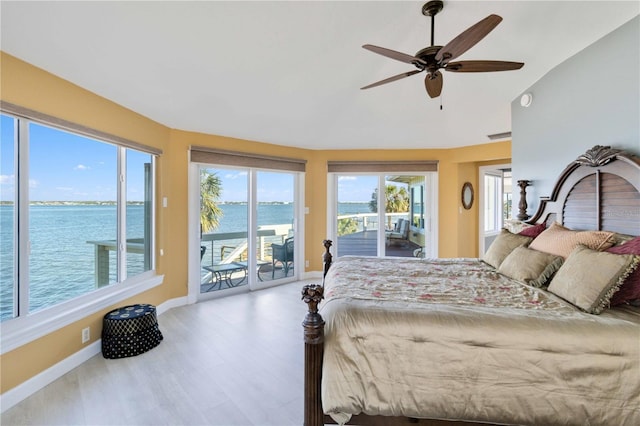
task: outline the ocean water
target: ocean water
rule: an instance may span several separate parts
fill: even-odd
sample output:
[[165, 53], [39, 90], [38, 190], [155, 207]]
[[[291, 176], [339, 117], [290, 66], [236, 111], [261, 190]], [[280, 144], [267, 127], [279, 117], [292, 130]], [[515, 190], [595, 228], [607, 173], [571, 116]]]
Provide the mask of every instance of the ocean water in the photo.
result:
[[[86, 293], [96, 288], [95, 269], [95, 246], [88, 241], [116, 240], [116, 207], [112, 205], [34, 205], [30, 207], [29, 308], [31, 312]], [[0, 205], [0, 320], [12, 317], [13, 308], [14, 278], [13, 264], [14, 260], [13, 245], [13, 206]], [[258, 225], [293, 224], [294, 204], [259, 204], [258, 209]], [[217, 233], [246, 231], [247, 209], [246, 204], [222, 204], [223, 215]], [[128, 205], [127, 210], [127, 238], [143, 238], [144, 213], [142, 205]], [[128, 253], [127, 262], [128, 275], [132, 276], [144, 271], [143, 254]], [[365, 213], [369, 212], [367, 203], [340, 203], [339, 214]], [[116, 275], [116, 252], [110, 251], [109, 282], [114, 282]]]

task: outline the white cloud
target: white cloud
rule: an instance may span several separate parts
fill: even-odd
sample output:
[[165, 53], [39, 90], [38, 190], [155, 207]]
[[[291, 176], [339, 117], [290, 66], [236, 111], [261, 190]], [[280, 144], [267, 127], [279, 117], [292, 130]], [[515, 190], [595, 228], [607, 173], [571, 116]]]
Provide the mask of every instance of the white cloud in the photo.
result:
[[244, 172], [234, 173], [229, 173], [224, 176], [227, 179], [236, 179], [245, 176], [247, 176], [247, 172], [245, 170]]
[[0, 184], [5, 185], [13, 185], [15, 181], [15, 176], [13, 175], [0, 175]]
[[339, 176], [338, 180], [341, 181], [345, 181], [350, 180], [348, 181], [353, 181], [357, 180], [357, 177], [353, 176]]
[[75, 169], [73, 170], [89, 170], [90, 168], [89, 166], [81, 165], [83, 164], [79, 164], [73, 168]]

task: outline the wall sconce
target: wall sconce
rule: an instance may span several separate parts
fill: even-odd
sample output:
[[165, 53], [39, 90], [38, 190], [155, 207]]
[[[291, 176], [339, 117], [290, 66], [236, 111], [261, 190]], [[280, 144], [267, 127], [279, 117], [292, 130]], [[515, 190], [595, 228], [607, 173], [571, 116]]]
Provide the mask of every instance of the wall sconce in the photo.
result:
[[533, 99], [533, 95], [530, 93], [526, 93], [521, 96], [520, 101], [521, 106], [527, 108], [525, 107], [529, 107], [531, 104]]

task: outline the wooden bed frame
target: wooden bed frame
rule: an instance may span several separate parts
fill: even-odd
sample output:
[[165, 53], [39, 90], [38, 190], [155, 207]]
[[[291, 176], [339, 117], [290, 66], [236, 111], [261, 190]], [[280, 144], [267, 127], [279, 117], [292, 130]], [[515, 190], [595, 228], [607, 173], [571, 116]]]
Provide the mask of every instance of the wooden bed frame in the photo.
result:
[[[550, 196], [542, 199], [536, 214], [527, 223], [531, 224], [544, 222], [548, 224], [556, 221], [571, 229], [586, 230], [605, 230], [628, 235], [638, 235], [640, 228], [640, 157], [608, 146], [595, 146], [566, 167], [560, 176]], [[335, 423], [331, 417], [323, 413], [321, 398], [321, 386], [324, 345], [324, 320], [318, 312], [318, 306], [323, 298], [324, 279], [332, 263], [331, 246], [333, 241], [323, 240], [325, 251], [323, 258], [323, 285], [305, 285], [302, 290], [302, 298], [308, 306], [308, 312], [303, 322], [305, 347], [304, 426], [318, 426]], [[370, 425], [405, 425], [410, 424], [433, 425], [455, 424], [466, 425], [478, 423], [395, 417], [372, 416], [361, 414], [353, 416], [347, 424]]]

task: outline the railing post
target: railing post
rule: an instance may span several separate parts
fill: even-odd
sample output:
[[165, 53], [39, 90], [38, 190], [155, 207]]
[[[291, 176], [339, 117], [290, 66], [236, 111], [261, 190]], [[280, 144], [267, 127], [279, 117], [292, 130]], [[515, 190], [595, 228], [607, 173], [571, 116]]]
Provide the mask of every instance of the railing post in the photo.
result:
[[318, 311], [318, 305], [323, 297], [323, 287], [315, 284], [305, 285], [302, 290], [302, 298], [308, 306], [308, 311], [302, 324], [304, 329], [305, 352], [304, 407], [304, 426], [322, 426], [324, 423], [324, 417], [321, 400], [321, 387], [322, 367], [324, 343], [324, 327], [325, 323]]

